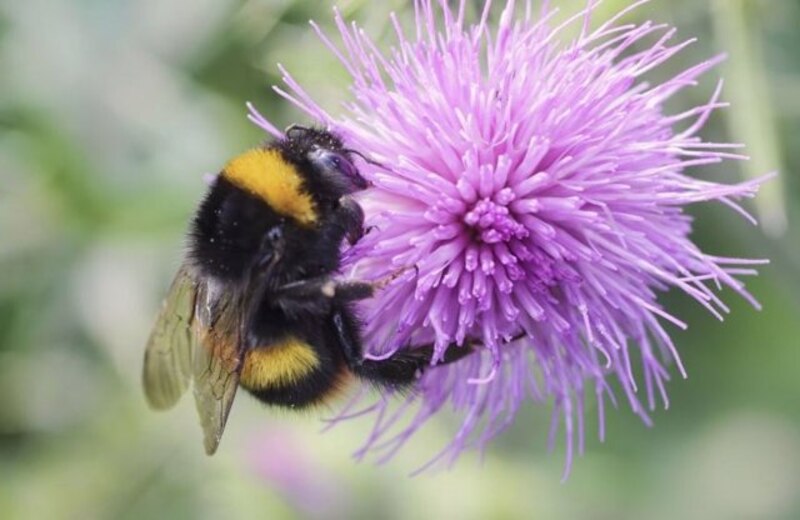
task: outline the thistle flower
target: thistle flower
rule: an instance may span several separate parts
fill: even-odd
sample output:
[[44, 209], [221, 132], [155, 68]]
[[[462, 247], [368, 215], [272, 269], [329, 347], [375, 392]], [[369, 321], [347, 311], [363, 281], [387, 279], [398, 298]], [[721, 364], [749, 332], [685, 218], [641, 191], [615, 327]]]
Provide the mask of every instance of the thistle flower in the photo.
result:
[[[648, 424], [658, 395], [667, 408], [666, 383], [670, 363], [686, 376], [666, 326], [687, 327], [659, 304], [658, 294], [673, 288], [683, 291], [720, 320], [729, 309], [715, 292], [726, 286], [759, 307], [736, 276], [756, 274], [752, 266], [760, 261], [718, 257], [703, 252], [691, 241], [692, 220], [683, 208], [698, 201], [719, 201], [751, 219], [734, 199], [754, 196], [760, 181], [726, 185], [704, 180], [695, 167], [743, 157], [734, 151], [740, 145], [706, 142], [697, 134], [714, 110], [721, 107], [721, 81], [709, 102], [679, 114], [666, 114], [663, 104], [723, 59], [707, 60], [658, 85], [645, 82], [644, 76], [693, 42], [670, 43], [676, 31], [663, 24], [619, 24], [621, 17], [648, 0], [637, 2], [592, 31], [589, 20], [598, 0], [559, 26], [546, 2], [539, 12], [508, 0], [493, 28], [491, 1], [487, 1], [478, 22], [466, 21], [466, 0], [453, 9], [445, 2], [415, 1], [416, 35], [410, 37], [395, 16], [396, 45], [382, 52], [356, 24], [349, 25], [335, 12], [344, 50], [311, 24], [352, 77], [352, 99], [337, 116], [317, 105], [285, 69], [281, 68], [288, 90], [275, 89], [309, 115], [342, 135], [348, 145], [373, 159], [359, 166], [375, 186], [361, 199], [370, 232], [346, 254], [349, 275], [377, 279], [406, 266], [417, 266], [362, 307], [369, 356], [382, 358], [410, 345], [434, 344], [437, 361], [447, 351], [472, 342], [479, 352], [453, 364], [428, 371], [420, 382], [416, 406], [410, 400], [393, 411], [384, 399], [369, 408], [378, 419], [363, 451], [375, 448], [390, 457], [426, 420], [448, 405], [463, 416], [463, 425], [440, 455], [454, 457], [466, 447], [482, 447], [509, 424], [526, 398], [552, 405], [551, 444], [562, 422], [566, 438], [566, 467], [570, 466], [575, 445], [583, 450], [586, 396], [595, 398], [602, 440], [605, 402], [617, 403], [609, 382], [615, 378], [630, 407]], [[282, 133], [252, 109], [250, 118], [275, 136]], [[565, 43], [562, 34], [573, 25], [580, 35]]]

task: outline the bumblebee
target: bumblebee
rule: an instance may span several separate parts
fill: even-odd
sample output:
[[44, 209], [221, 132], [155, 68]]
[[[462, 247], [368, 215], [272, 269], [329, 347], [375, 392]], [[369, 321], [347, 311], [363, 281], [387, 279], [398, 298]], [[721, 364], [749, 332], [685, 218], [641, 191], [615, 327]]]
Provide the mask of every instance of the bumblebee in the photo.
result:
[[[354, 302], [370, 297], [398, 274], [377, 282], [335, 280], [343, 242], [355, 243], [363, 234], [364, 212], [350, 195], [370, 186], [354, 165], [355, 151], [346, 149], [339, 137], [325, 130], [295, 126], [288, 128], [285, 137], [246, 152], [229, 162], [215, 179], [190, 224], [187, 255], [170, 288], [146, 347], [143, 375], [145, 395], [152, 409], [170, 409], [193, 381], [194, 396], [204, 435], [205, 451], [211, 456], [217, 449], [237, 390], [240, 386], [265, 404], [301, 410], [327, 401], [355, 377], [384, 389], [408, 389], [431, 363], [432, 345], [404, 349], [385, 360], [363, 359], [359, 322], [353, 310]], [[449, 350], [442, 363], [453, 362], [470, 351], [467, 346]]]

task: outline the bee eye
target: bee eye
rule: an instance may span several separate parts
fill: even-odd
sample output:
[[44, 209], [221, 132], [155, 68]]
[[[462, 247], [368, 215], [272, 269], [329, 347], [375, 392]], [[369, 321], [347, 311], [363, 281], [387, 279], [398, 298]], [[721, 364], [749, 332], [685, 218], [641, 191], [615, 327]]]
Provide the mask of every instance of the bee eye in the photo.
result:
[[350, 177], [354, 176], [358, 174], [354, 166], [350, 161], [339, 154], [335, 153], [329, 153], [331, 154], [326, 158], [330, 168]]
[[358, 189], [364, 189], [367, 185], [366, 181], [362, 177], [353, 163], [343, 154], [322, 148], [318, 148], [310, 153], [309, 157], [311, 161], [320, 171], [332, 176], [340, 178], [348, 184]]

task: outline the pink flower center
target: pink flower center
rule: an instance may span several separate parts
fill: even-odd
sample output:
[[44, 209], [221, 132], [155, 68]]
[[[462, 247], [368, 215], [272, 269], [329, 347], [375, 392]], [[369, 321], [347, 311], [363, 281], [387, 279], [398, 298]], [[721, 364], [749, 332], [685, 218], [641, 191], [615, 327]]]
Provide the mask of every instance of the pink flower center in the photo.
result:
[[488, 199], [481, 199], [474, 204], [471, 210], [464, 215], [463, 222], [473, 229], [480, 240], [487, 244], [495, 244], [501, 242], [507, 242], [513, 239], [525, 239], [529, 234], [528, 230], [516, 220], [507, 207]]

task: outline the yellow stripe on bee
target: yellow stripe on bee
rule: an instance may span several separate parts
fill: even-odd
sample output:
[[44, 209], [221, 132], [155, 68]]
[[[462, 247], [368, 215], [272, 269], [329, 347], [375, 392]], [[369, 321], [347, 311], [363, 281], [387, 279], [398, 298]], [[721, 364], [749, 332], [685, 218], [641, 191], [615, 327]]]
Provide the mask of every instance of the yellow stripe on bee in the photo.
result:
[[249, 351], [246, 355], [239, 382], [246, 387], [253, 389], [263, 389], [289, 386], [301, 380], [320, 366], [320, 361], [313, 349], [306, 343], [291, 336], [282, 342]]
[[306, 226], [314, 224], [317, 218], [314, 202], [310, 195], [303, 190], [302, 179], [294, 166], [283, 158], [279, 151], [272, 149], [257, 148], [248, 151], [230, 161], [223, 170], [223, 176], [238, 187], [262, 199], [274, 210], [278, 213], [291, 218]]

